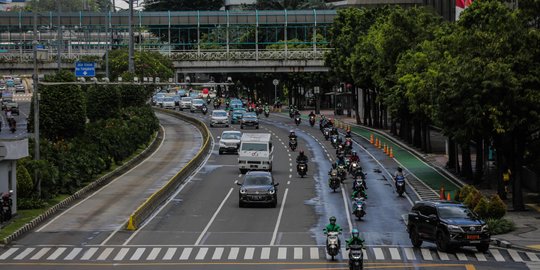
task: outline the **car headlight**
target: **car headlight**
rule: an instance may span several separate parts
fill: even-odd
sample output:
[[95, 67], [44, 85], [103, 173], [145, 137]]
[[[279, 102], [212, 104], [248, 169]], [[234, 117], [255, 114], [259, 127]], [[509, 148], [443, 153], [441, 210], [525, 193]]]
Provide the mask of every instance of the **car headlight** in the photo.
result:
[[240, 194], [246, 194], [247, 191], [243, 188], [240, 189]]
[[461, 232], [463, 231], [460, 226], [452, 225], [447, 225], [448, 230], [451, 231], [457, 231]]
[[269, 194], [272, 195], [276, 192], [274, 191], [276, 190], [272, 189], [270, 191], [269, 189]]

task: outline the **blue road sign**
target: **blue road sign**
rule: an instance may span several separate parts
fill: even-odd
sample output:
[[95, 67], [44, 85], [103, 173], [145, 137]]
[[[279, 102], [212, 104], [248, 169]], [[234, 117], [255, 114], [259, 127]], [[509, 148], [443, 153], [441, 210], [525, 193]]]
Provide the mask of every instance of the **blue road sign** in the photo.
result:
[[76, 62], [75, 65], [75, 76], [78, 77], [95, 77], [95, 62]]
[[36, 49], [45, 49], [45, 46], [42, 44], [37, 44], [36, 47]]

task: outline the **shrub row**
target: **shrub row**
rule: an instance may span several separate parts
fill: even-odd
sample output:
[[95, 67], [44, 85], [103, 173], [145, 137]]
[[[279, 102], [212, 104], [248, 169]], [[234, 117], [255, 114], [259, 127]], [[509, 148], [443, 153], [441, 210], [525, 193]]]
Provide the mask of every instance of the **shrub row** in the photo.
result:
[[493, 195], [488, 199], [482, 194], [472, 185], [464, 185], [456, 194], [455, 200], [462, 202], [475, 212], [479, 216], [484, 219], [500, 219], [506, 214], [507, 210], [506, 204], [502, 201], [498, 195]]

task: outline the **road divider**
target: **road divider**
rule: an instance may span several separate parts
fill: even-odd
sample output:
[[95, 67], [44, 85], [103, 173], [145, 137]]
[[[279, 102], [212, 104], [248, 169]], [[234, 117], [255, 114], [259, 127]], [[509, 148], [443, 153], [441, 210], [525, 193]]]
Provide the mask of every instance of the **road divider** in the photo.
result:
[[206, 154], [210, 153], [211, 139], [210, 132], [206, 125], [200, 120], [194, 117], [174, 111], [156, 108], [155, 110], [181, 119], [192, 124], [200, 130], [203, 139], [203, 143], [201, 148], [193, 158], [160, 189], [154, 193], [131, 214], [127, 223], [126, 230], [137, 230], [142, 223], [168, 198], [172, 195], [175, 191], [199, 166], [205, 159]]

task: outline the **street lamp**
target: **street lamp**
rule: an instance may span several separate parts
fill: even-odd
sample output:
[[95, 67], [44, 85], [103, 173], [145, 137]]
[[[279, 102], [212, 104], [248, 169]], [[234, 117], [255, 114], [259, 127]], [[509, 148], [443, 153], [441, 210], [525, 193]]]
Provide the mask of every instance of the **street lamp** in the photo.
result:
[[303, 107], [302, 104], [303, 99], [304, 101], [304, 89], [301, 85], [299, 88], [300, 99], [298, 101], [299, 109]]
[[320, 109], [319, 98], [320, 88], [319, 86], [315, 86], [314, 88], [315, 100], [316, 106], [315, 111], [316, 109], [315, 113], [317, 114], [320, 114]]

